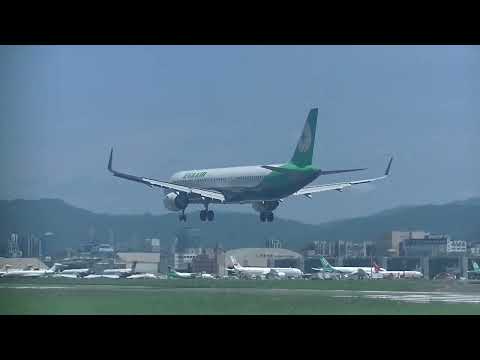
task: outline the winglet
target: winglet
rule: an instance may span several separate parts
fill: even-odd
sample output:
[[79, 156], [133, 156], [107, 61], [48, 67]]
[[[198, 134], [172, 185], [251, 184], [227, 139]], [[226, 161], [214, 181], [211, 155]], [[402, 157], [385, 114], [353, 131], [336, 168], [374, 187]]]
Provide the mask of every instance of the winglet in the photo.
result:
[[115, 172], [112, 169], [112, 164], [113, 150], [113, 146], [111, 149], [108, 165], [108, 170], [111, 172]]
[[391, 157], [389, 161], [388, 165], [385, 172], [385, 176], [388, 176], [390, 171], [390, 169], [393, 159], [393, 157]]

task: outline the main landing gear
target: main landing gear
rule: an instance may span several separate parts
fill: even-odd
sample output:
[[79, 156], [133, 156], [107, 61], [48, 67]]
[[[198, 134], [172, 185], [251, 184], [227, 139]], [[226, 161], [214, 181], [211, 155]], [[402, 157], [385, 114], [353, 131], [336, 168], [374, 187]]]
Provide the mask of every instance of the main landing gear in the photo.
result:
[[260, 215], [260, 221], [262, 222], [269, 221], [267, 222], [271, 222], [275, 219], [274, 218], [273, 212], [261, 212]]
[[214, 220], [214, 212], [211, 210], [201, 210], [200, 213], [200, 220], [203, 221], [207, 221], [205, 220], [212, 221]]
[[203, 203], [205, 208], [205, 210], [201, 210], [200, 213], [200, 220], [203, 222], [207, 220], [209, 221], [213, 221], [214, 217], [214, 213], [213, 211], [208, 209], [209, 203], [206, 199]]

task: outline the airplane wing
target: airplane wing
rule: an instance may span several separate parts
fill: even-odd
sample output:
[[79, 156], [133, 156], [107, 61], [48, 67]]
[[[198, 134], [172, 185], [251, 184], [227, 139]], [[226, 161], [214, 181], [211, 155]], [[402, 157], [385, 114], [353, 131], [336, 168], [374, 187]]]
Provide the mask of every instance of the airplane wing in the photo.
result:
[[203, 197], [224, 202], [226, 197], [221, 193], [217, 191], [201, 189], [194, 188], [175, 184], [171, 183], [148, 178], [131, 175], [115, 171], [112, 167], [113, 147], [111, 150], [108, 166], [108, 170], [115, 176], [129, 180], [139, 182], [151, 187], [156, 187], [174, 190], [180, 192], [191, 194], [191, 193], [199, 195]]
[[367, 183], [380, 180], [385, 178], [389, 176], [390, 169], [393, 157], [391, 157], [388, 164], [386, 169], [384, 175], [380, 177], [370, 179], [358, 180], [354, 181], [342, 182], [330, 184], [316, 185], [304, 187], [293, 194], [294, 196], [303, 195], [307, 197], [311, 198], [311, 194], [314, 193], [333, 190], [342, 191], [344, 189], [355, 185]]

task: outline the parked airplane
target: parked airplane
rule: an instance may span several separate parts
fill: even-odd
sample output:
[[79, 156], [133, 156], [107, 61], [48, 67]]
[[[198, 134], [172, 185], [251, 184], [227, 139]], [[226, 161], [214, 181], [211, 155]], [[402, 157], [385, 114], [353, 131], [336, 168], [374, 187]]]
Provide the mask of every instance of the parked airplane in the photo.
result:
[[128, 279], [156, 279], [157, 277], [157, 276], [151, 273], [142, 273], [138, 274], [134, 274], [126, 277]]
[[194, 273], [178, 272], [173, 269], [169, 266], [168, 269], [168, 278], [174, 278], [189, 279], [196, 278], [198, 274]]
[[215, 278], [212, 274], [206, 273], [201, 273], [200, 276], [200, 278], [205, 279], [215, 279]]
[[101, 274], [89, 274], [91, 275], [84, 276], [83, 279], [93, 279], [102, 278], [115, 279], [119, 279], [120, 277], [119, 275], [115, 275]]
[[137, 262], [135, 261], [134, 261], [131, 268], [119, 269], [105, 269], [103, 272], [103, 274], [108, 275], [116, 275], [123, 278], [124, 277], [126, 277], [135, 274], [136, 266]]
[[268, 267], [244, 267], [240, 265], [236, 259], [232, 256], [230, 256], [233, 266], [234, 270], [238, 273], [244, 276], [252, 277], [257, 276], [263, 276], [272, 278], [276, 277], [283, 278], [300, 278], [303, 276], [303, 272], [297, 268], [290, 268]]
[[472, 261], [473, 270], [471, 271], [467, 271], [467, 277], [469, 278], [473, 278], [477, 279], [480, 278], [480, 267], [477, 263], [476, 261]]
[[416, 271], [393, 271], [391, 270], [389, 271], [379, 267], [375, 262], [374, 264], [374, 273], [380, 275], [384, 278], [391, 276], [391, 277], [398, 278], [422, 278], [423, 276], [422, 272]]
[[[312, 268], [312, 270], [322, 272], [336, 272], [348, 277], [358, 275], [364, 275], [371, 276], [373, 271], [373, 267], [347, 267], [341, 266], [337, 267], [331, 266], [329, 262], [323, 257], [320, 258], [322, 268]], [[378, 268], [384, 271], [386, 270], [382, 268]]]
[[50, 269], [44, 270], [35, 269], [31, 270], [15, 270], [6, 272], [1, 276], [4, 277], [38, 277], [42, 276], [53, 275], [57, 270], [57, 268], [62, 264], [55, 263]]
[[310, 110], [301, 135], [292, 158], [289, 162], [281, 164], [260, 165], [181, 171], [174, 174], [169, 181], [163, 181], [122, 173], [112, 169], [113, 147], [110, 154], [108, 169], [114, 176], [144, 184], [152, 188], [164, 188], [164, 205], [169, 211], [182, 212], [179, 216], [180, 221], [186, 221], [185, 210], [189, 204], [199, 204], [205, 207], [200, 213], [201, 221], [212, 221], [214, 217], [214, 212], [208, 208], [210, 204], [251, 204], [254, 210], [260, 213], [260, 222], [271, 222], [274, 218], [273, 212], [286, 197], [302, 195], [310, 199], [313, 193], [335, 190], [340, 191], [355, 185], [367, 183], [383, 179], [388, 176], [393, 157], [390, 158], [384, 175], [376, 178], [319, 185], [306, 186], [320, 176], [364, 170], [364, 168], [333, 170], [323, 170], [312, 166], [312, 160], [316, 129], [318, 109], [314, 108]]
[[61, 275], [74, 275], [78, 277], [83, 277], [88, 275], [92, 273], [92, 271], [91, 270], [87, 268], [82, 268], [84, 269], [66, 269], [60, 272]]

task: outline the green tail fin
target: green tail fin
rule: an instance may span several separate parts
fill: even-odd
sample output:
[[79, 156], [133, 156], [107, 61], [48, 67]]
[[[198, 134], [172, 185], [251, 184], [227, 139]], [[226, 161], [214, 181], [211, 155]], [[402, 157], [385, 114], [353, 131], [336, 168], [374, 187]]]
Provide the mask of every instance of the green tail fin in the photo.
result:
[[332, 267], [327, 260], [323, 257], [321, 257], [321, 263], [323, 268], [326, 269], [333, 269]]
[[316, 127], [318, 112], [318, 108], [312, 108], [309, 113], [301, 136], [296, 147], [295, 152], [291, 160], [293, 164], [300, 167], [304, 167], [312, 164], [313, 151], [315, 140]]

